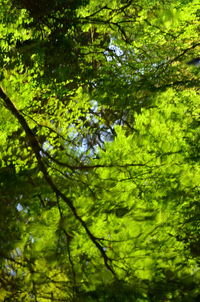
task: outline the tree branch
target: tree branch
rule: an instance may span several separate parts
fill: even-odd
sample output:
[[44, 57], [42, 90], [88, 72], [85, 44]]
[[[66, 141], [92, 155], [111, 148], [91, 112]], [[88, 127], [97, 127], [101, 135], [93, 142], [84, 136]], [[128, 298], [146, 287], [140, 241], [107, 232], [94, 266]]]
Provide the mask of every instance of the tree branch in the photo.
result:
[[19, 112], [16, 106], [6, 94], [0, 85], [0, 97], [4, 101], [4, 105], [16, 118], [22, 127], [26, 134], [26, 139], [33, 151], [37, 160], [40, 171], [42, 172], [46, 181], [51, 188], [53, 192], [65, 202], [70, 209], [75, 219], [80, 222], [80, 223], [85, 230], [87, 234], [90, 239], [100, 252], [101, 256], [103, 257], [106, 268], [116, 277], [117, 277], [115, 272], [112, 267], [109, 263], [110, 259], [107, 255], [102, 245], [98, 242], [97, 238], [93, 235], [87, 226], [86, 222], [79, 216], [76, 209], [73, 204], [71, 200], [62, 193], [53, 181], [49, 174], [45, 165], [42, 158], [41, 153], [42, 150], [33, 132], [29, 126], [23, 115]]
[[114, 168], [118, 167], [119, 168], [136, 167], [143, 167], [148, 165], [146, 164], [139, 163], [121, 164], [113, 164], [107, 165], [103, 164], [87, 165], [80, 163], [81, 164], [77, 166], [73, 165], [70, 165], [67, 163], [59, 161], [59, 160], [52, 156], [46, 151], [42, 150], [42, 154], [43, 153], [51, 160], [60, 166], [62, 166], [68, 168], [72, 170], [87, 170], [101, 168]]

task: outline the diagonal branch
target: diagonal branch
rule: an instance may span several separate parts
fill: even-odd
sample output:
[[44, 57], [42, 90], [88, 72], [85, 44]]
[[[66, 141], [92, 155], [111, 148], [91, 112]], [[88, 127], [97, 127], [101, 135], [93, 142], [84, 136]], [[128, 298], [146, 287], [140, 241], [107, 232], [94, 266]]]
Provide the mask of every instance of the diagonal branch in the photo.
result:
[[117, 277], [115, 272], [112, 267], [109, 263], [111, 259], [107, 255], [102, 245], [99, 243], [97, 238], [92, 234], [86, 223], [79, 215], [71, 200], [62, 193], [53, 181], [49, 174], [45, 165], [42, 158], [41, 153], [42, 150], [33, 132], [29, 126], [23, 115], [19, 112], [16, 106], [6, 94], [0, 85], [0, 97], [3, 101], [5, 106], [16, 118], [22, 127], [26, 134], [26, 139], [33, 151], [38, 162], [38, 166], [44, 177], [46, 181], [51, 188], [53, 192], [65, 202], [70, 209], [75, 219], [80, 222], [80, 223], [85, 230], [88, 236], [95, 246], [96, 246], [104, 260], [104, 263], [107, 269], [116, 277]]

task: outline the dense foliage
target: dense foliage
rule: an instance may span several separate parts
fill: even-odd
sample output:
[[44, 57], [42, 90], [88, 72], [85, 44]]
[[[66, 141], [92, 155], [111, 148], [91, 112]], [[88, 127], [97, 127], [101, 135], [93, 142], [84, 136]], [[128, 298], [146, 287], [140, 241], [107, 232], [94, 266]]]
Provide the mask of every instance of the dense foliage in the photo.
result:
[[200, 236], [200, 206], [199, 202], [200, 188], [199, 142], [200, 136], [199, 51], [200, 7], [199, 0], [134, 0], [76, 0], [0, 0], [0, 68], [0, 226], [0, 301], [46, 302], [50, 301], [87, 302], [100, 301], [117, 302], [178, 301], [194, 302], [200, 300]]

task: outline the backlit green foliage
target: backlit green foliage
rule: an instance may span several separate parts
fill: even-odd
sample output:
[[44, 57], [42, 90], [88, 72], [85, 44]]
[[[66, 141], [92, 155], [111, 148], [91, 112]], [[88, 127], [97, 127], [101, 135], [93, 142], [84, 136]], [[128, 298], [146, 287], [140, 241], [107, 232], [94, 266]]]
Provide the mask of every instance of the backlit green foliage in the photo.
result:
[[137, 302], [160, 301], [194, 302], [200, 300], [200, 242], [199, 238], [200, 224], [199, 188], [200, 180], [199, 151], [200, 124], [199, 67], [187, 63], [199, 56], [199, 28], [200, 6], [199, 1], [157, 1], [105, 0], [55, 1], [1, 0], [0, 9], [0, 65], [1, 69], [0, 88], [0, 248], [0, 302], [42, 302], [55, 301], [78, 302]]

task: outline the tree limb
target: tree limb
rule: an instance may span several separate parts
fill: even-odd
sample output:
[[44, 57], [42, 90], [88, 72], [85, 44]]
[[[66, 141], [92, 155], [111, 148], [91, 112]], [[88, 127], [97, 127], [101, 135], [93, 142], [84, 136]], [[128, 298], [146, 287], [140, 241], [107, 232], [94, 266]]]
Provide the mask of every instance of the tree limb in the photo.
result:
[[87, 226], [86, 222], [80, 217], [78, 213], [71, 200], [62, 193], [53, 181], [49, 174], [45, 165], [42, 158], [41, 152], [42, 150], [33, 132], [29, 126], [23, 115], [19, 112], [16, 106], [6, 94], [0, 85], [0, 97], [4, 101], [4, 105], [16, 118], [22, 127], [26, 134], [26, 139], [33, 151], [37, 160], [40, 171], [42, 172], [46, 181], [51, 188], [53, 192], [65, 202], [72, 212], [75, 219], [80, 222], [80, 223], [85, 230], [88, 236], [99, 251], [104, 260], [104, 263], [107, 269], [116, 277], [117, 277], [115, 272], [112, 267], [109, 263], [110, 259], [107, 255], [102, 245], [98, 242], [97, 238], [93, 235]]

